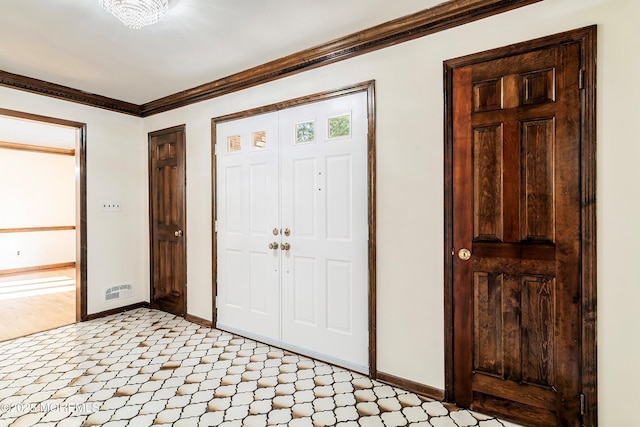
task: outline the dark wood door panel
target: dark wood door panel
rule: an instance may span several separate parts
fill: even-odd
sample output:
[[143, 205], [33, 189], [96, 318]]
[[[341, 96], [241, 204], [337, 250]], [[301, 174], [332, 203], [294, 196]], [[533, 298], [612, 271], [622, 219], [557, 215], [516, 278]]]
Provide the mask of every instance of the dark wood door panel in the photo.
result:
[[507, 110], [501, 109], [497, 109], [490, 111], [482, 111], [474, 114], [471, 118], [471, 124], [475, 127], [495, 125], [511, 120], [533, 120], [537, 118], [545, 118], [552, 117], [555, 113], [555, 105], [548, 103], [530, 106], [522, 105]]
[[[567, 44], [509, 57], [485, 61], [453, 70], [452, 224], [453, 250], [453, 360], [455, 401], [460, 405], [501, 415], [532, 425], [557, 426], [579, 426], [580, 420], [577, 403], [581, 392], [580, 359], [581, 355], [580, 316], [580, 191], [579, 176], [580, 146], [579, 45]], [[471, 260], [456, 254], [462, 248], [470, 250]]]
[[[533, 73], [554, 69], [557, 65], [556, 48], [550, 48], [522, 54], [510, 56], [503, 58], [487, 61], [483, 63], [474, 64], [472, 72], [472, 78], [475, 87], [477, 83], [490, 80], [499, 81], [505, 79], [511, 79], [511, 76], [528, 76]], [[514, 94], [507, 94], [507, 98]], [[509, 108], [514, 106], [510, 104]]]
[[[534, 408], [541, 409], [551, 413], [547, 408], [552, 407], [556, 402], [556, 397], [552, 390], [533, 386], [529, 386], [525, 384], [515, 387], [510, 383], [502, 383], [497, 387], [493, 382], [486, 380], [486, 377], [478, 376], [473, 379], [474, 391], [477, 395], [506, 397], [507, 396], [517, 404], [525, 404]], [[546, 425], [553, 425], [555, 421], [553, 422]]]
[[489, 242], [473, 240], [474, 254], [474, 260], [481, 258], [491, 258], [500, 257], [498, 258], [525, 260], [555, 261], [556, 257], [556, 248], [555, 244], [548, 242], [524, 241], [514, 243], [510, 242]]
[[[544, 408], [536, 406], [532, 404], [533, 399], [527, 399], [526, 402], [522, 402], [496, 397], [493, 386], [490, 387], [491, 393], [474, 392], [474, 410], [487, 414], [508, 414], [509, 419], [520, 424], [533, 427], [548, 427], [557, 425], [557, 413], [553, 410], [546, 409], [548, 405]], [[520, 390], [508, 393], [518, 396], [524, 396], [526, 392]]]
[[556, 127], [554, 118], [547, 119], [525, 120], [520, 121], [521, 137], [520, 159], [521, 171], [520, 196], [521, 213], [520, 234], [522, 240], [530, 240], [555, 242], [555, 219], [554, 215], [555, 197], [555, 133]]
[[504, 162], [503, 143], [504, 128], [502, 124], [493, 124], [493, 125], [473, 127], [473, 182], [482, 184], [473, 186], [473, 196], [474, 240], [503, 241], [505, 237], [504, 233], [505, 227], [503, 222], [504, 200], [502, 196], [505, 192], [510, 193], [507, 189], [503, 189], [503, 183], [502, 176], [506, 166]]
[[152, 307], [181, 316], [186, 315], [186, 289], [185, 200], [185, 137], [184, 126], [149, 133], [150, 197], [152, 275], [151, 302]]

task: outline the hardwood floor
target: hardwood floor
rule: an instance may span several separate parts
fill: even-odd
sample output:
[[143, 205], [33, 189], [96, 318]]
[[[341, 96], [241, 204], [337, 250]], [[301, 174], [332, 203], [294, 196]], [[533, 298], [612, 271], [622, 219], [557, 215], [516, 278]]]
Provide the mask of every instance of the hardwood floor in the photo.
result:
[[58, 269], [18, 275], [0, 276], [0, 341], [11, 339], [67, 325], [76, 322], [75, 315], [76, 294], [75, 289], [70, 290], [75, 282], [75, 269]]

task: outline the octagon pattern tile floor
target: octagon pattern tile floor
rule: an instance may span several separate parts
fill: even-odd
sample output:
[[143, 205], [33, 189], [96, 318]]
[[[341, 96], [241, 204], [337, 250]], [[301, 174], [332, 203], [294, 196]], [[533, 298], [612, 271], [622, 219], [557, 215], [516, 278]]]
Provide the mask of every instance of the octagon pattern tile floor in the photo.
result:
[[72, 325], [18, 339], [0, 343], [0, 426], [162, 426], [346, 426], [517, 427], [513, 424], [466, 410], [450, 410], [441, 403], [374, 381], [362, 375], [214, 329], [205, 328], [169, 314], [147, 309], [140, 309], [100, 319]]

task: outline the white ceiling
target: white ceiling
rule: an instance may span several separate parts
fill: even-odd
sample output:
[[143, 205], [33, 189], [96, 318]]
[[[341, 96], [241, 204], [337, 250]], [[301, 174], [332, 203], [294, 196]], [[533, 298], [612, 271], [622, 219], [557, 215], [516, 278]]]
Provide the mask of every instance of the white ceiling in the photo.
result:
[[160, 23], [137, 30], [129, 29], [100, 7], [98, 0], [0, 0], [0, 70], [35, 78], [125, 101], [141, 104], [212, 81], [390, 20], [432, 7], [443, 0], [170, 0], [170, 11]]

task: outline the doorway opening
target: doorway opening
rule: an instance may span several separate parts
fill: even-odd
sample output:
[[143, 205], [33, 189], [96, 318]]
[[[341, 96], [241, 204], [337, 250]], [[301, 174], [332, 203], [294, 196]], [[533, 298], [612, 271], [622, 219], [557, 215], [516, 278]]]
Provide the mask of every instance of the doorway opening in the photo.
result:
[[4, 327], [0, 340], [10, 339], [85, 320], [87, 316], [86, 291], [86, 175], [85, 124], [0, 108], [1, 131], [0, 136], [0, 148], [3, 152], [0, 189], [7, 204], [0, 217], [1, 258], [0, 263], [0, 311]]

